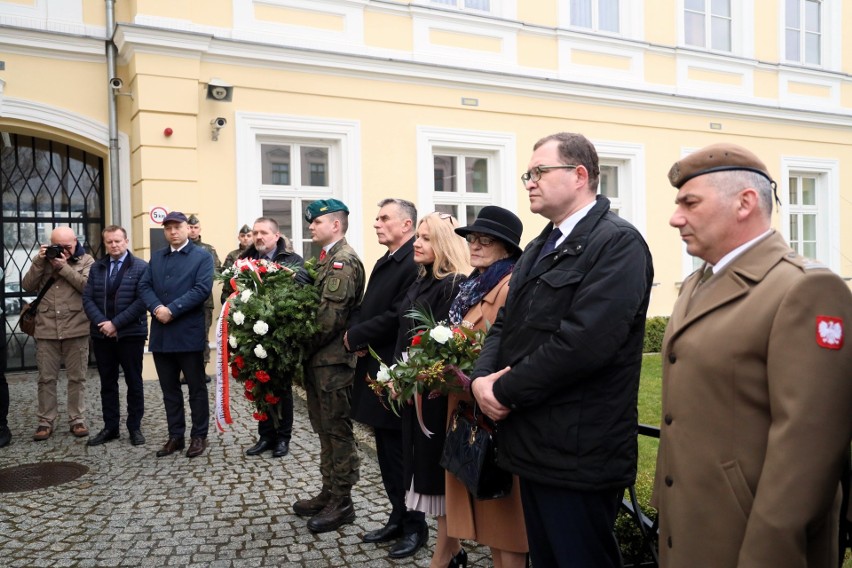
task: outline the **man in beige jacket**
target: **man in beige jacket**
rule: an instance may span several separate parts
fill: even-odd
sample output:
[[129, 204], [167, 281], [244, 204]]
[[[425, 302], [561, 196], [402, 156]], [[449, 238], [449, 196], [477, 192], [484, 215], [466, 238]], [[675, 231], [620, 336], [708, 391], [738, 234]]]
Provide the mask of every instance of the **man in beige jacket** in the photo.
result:
[[670, 224], [678, 229], [689, 254], [705, 260], [705, 265], [684, 281], [663, 341], [662, 422], [653, 503], [658, 508], [660, 523], [659, 543], [661, 567], [761, 568], [836, 568], [841, 472], [852, 434], [852, 344], [844, 337], [852, 319], [852, 295], [844, 281], [818, 262], [800, 257], [770, 225], [774, 184], [763, 162], [747, 149], [730, 144], [717, 144], [697, 151], [673, 165], [668, 179], [679, 190]]
[[51, 245], [42, 245], [32, 260], [31, 267], [22, 280], [23, 289], [36, 295], [52, 277], [53, 281], [39, 304], [34, 335], [36, 342], [36, 361], [38, 369], [38, 424], [34, 440], [43, 441], [51, 436], [58, 413], [56, 388], [60, 367], [64, 361], [68, 379], [67, 398], [67, 410], [71, 433], [78, 437], [90, 435], [85, 421], [84, 388], [88, 365], [89, 339], [89, 321], [82, 307], [82, 294], [87, 282], [90, 268], [94, 262], [93, 257], [84, 251], [71, 227], [57, 227], [51, 232]]

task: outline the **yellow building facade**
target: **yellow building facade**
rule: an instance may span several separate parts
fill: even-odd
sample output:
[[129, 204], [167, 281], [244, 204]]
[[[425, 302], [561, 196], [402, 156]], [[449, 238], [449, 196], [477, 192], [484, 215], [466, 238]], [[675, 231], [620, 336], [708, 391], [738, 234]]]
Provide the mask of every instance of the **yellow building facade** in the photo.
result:
[[[411, 199], [421, 212], [449, 211], [467, 224], [483, 205], [497, 204], [517, 212], [525, 224], [523, 245], [540, 232], [546, 221], [530, 213], [521, 177], [536, 139], [556, 131], [582, 132], [596, 144], [603, 168], [601, 190], [646, 237], [655, 259], [656, 280], [649, 315], [668, 315], [682, 280], [695, 266], [669, 223], [674, 194], [665, 176], [672, 163], [694, 149], [722, 140], [740, 144], [760, 155], [777, 181], [782, 205], [773, 223], [800, 252], [821, 260], [842, 276], [852, 276], [852, 39], [841, 31], [852, 27], [852, 5], [841, 0], [213, 0], [0, 0], [0, 120], [4, 167], [17, 175], [2, 176], [5, 226], [22, 193], [36, 192], [19, 148], [31, 145], [32, 157], [48, 142], [98, 174], [82, 204], [56, 206], [51, 220], [80, 219], [80, 234], [98, 249], [100, 223], [128, 226], [134, 251], [144, 257], [159, 243], [158, 212], [174, 209], [199, 215], [203, 238], [224, 254], [235, 247], [238, 228], [261, 215], [273, 215], [305, 256], [314, 256], [302, 211], [314, 199], [336, 197], [351, 208], [349, 239], [369, 266], [383, 253], [371, 228], [378, 200], [390, 196]], [[26, 221], [34, 238], [44, 235], [42, 214]], [[7, 294], [14, 294], [14, 268], [5, 257]], [[5, 248], [17, 238], [4, 228]], [[114, 71], [106, 52], [115, 48]]]

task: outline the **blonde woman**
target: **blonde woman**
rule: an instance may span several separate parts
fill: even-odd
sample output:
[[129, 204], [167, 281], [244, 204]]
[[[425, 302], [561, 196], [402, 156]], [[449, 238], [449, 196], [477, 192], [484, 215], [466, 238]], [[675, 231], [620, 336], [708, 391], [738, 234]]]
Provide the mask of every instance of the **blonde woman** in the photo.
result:
[[[474, 224], [456, 229], [456, 233], [464, 237], [468, 244], [473, 272], [463, 284], [450, 309], [450, 322], [473, 329], [487, 329], [496, 319], [498, 311], [505, 304], [509, 289], [509, 281], [515, 264], [522, 251], [519, 245], [523, 227], [521, 220], [512, 212], [497, 206], [487, 206], [482, 209]], [[511, 493], [502, 499], [477, 501], [467, 490], [463, 483], [447, 471], [445, 490], [448, 534], [459, 539], [474, 540], [491, 548], [494, 568], [525, 568], [528, 546], [518, 481], [515, 477]], [[449, 413], [456, 408], [460, 400], [473, 401], [469, 393], [449, 395]], [[455, 557], [464, 558], [467, 554], [462, 549]]]
[[[435, 434], [428, 439], [420, 429], [413, 406], [404, 406], [402, 414], [403, 462], [407, 509], [403, 523], [403, 536], [391, 548], [388, 555], [392, 558], [404, 558], [412, 555], [429, 540], [425, 514], [437, 517], [438, 532], [431, 564], [431, 568], [444, 568], [449, 565], [460, 548], [459, 540], [447, 537], [444, 492], [444, 471], [439, 462], [443, 447], [447, 413], [447, 396], [431, 398], [422, 397], [422, 414], [425, 426]], [[417, 324], [405, 315], [413, 308], [431, 312], [436, 321], [447, 320], [450, 306], [471, 267], [466, 242], [455, 233], [458, 223], [452, 215], [436, 212], [424, 217], [418, 224], [414, 246], [414, 260], [419, 266], [419, 275], [408, 291], [399, 308], [400, 325], [394, 359], [399, 359], [410, 344], [412, 331]]]

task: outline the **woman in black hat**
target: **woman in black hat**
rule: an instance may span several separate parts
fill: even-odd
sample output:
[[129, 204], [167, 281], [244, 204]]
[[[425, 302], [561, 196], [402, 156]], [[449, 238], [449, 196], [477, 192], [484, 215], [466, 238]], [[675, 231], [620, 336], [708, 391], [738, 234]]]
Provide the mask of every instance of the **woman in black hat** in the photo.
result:
[[[519, 245], [523, 226], [519, 218], [508, 210], [495, 206], [488, 206], [483, 208], [473, 224], [455, 230], [467, 240], [470, 252], [470, 262], [475, 271], [462, 285], [450, 309], [450, 320], [454, 324], [476, 329], [486, 329], [495, 321], [499, 309], [505, 304], [511, 272], [522, 251]], [[521, 568], [525, 566], [528, 547], [517, 477], [514, 481], [512, 491], [507, 497], [495, 500], [477, 501], [454, 475], [447, 471], [445, 483], [447, 533], [450, 537], [473, 540], [490, 547], [495, 568]], [[449, 414], [455, 409], [460, 400], [473, 401], [469, 393], [449, 395]], [[451, 561], [450, 567], [466, 565], [466, 552], [462, 549]]]

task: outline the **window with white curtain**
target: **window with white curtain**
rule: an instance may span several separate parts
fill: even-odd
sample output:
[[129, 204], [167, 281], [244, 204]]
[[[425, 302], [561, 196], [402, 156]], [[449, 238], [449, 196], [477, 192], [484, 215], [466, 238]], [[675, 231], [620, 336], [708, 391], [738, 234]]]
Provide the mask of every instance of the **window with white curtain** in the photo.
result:
[[570, 22], [572, 26], [594, 30], [615, 33], [620, 33], [619, 0], [570, 0]]
[[823, 38], [822, 25], [822, 0], [785, 0], [785, 57], [787, 61], [811, 65], [822, 65], [822, 42]]
[[719, 51], [732, 52], [732, 13], [731, 0], [684, 0], [684, 41], [688, 45]]
[[813, 259], [824, 258], [820, 250], [825, 243], [820, 243], [819, 232], [821, 218], [818, 197], [818, 177], [812, 174], [804, 173], [793, 173], [788, 178], [789, 190], [788, 231], [790, 246], [803, 256]]

